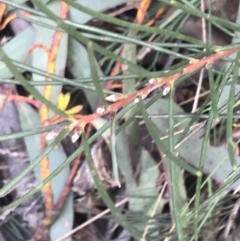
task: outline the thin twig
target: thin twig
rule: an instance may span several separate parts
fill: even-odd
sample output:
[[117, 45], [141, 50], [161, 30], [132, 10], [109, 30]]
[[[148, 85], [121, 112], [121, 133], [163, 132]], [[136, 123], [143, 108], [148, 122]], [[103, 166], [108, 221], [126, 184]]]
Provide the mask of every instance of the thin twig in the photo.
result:
[[[167, 186], [167, 182], [165, 182], [161, 191], [155, 204], [151, 214], [150, 217], [151, 218], [153, 218], [156, 212], [158, 207], [161, 200], [166, 187]], [[149, 221], [143, 233], [143, 238], [144, 240], [150, 227]]]
[[[196, 110], [198, 105], [200, 92], [202, 87], [203, 78], [204, 74], [204, 69], [205, 68], [201, 69], [199, 79], [196, 93], [192, 109], [192, 113], [194, 113]], [[203, 17], [202, 19], [202, 34], [203, 42], [206, 43], [207, 43], [206, 26], [206, 21]], [[204, 0], [201, 0], [201, 11], [205, 12], [204, 11], [205, 7], [204, 6]]]

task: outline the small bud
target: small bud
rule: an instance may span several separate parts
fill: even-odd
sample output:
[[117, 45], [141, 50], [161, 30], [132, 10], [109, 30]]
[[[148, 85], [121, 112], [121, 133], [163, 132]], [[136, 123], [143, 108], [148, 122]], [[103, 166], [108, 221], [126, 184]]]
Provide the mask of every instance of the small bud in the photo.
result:
[[105, 107], [101, 106], [102, 107], [98, 107], [96, 111], [97, 114], [101, 114], [105, 112], [106, 108], [105, 110]]
[[135, 105], [136, 103], [140, 103], [138, 102], [140, 101], [138, 97], [137, 96], [134, 100]]
[[163, 92], [163, 96], [165, 96], [169, 93], [171, 88], [169, 87], [171, 86], [166, 86], [165, 88], [164, 86]]
[[58, 127], [48, 133], [45, 138], [48, 142], [49, 141], [53, 139], [59, 135], [60, 133], [64, 128], [65, 127]]
[[150, 85], [151, 84], [155, 84], [156, 82], [156, 80], [157, 79], [153, 78], [148, 81]]
[[193, 64], [198, 62], [199, 60], [194, 58], [190, 58], [189, 63], [189, 64]]
[[46, 136], [46, 140], [49, 141], [56, 137], [57, 137], [58, 133], [57, 133], [53, 131], [49, 132]]
[[141, 98], [144, 99], [148, 96], [145, 94], [141, 94]]
[[126, 96], [122, 94], [118, 93], [110, 95], [105, 98], [106, 100], [112, 102], [116, 102], [125, 98], [126, 98]]
[[71, 137], [72, 144], [73, 143], [74, 143], [79, 139], [81, 135], [81, 131], [78, 131], [76, 129]]

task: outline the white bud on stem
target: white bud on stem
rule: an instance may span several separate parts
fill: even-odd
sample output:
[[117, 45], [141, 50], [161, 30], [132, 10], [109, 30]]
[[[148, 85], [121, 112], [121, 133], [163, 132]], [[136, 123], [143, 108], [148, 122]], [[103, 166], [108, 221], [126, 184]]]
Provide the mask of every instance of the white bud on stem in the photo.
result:
[[96, 111], [97, 114], [101, 114], [105, 112], [105, 107], [101, 106], [102, 107], [98, 107]]

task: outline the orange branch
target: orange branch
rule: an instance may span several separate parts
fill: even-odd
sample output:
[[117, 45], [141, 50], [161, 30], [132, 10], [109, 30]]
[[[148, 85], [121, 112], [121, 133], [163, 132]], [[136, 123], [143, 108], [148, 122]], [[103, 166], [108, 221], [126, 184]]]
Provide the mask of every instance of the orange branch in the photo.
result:
[[[234, 53], [239, 52], [240, 48], [235, 48], [227, 50], [219, 51], [216, 53], [201, 59], [194, 59], [193, 57], [189, 64], [183, 66], [181, 71], [172, 75], [160, 78], [156, 78], [144, 88], [128, 96], [122, 95], [122, 98], [116, 98], [120, 100], [106, 107], [101, 106], [97, 109], [95, 113], [87, 115], [83, 115], [77, 114], [75, 116], [76, 120], [72, 124], [73, 127], [85, 126], [90, 123], [94, 120], [106, 115], [112, 112], [116, 112], [120, 109], [133, 102], [138, 98], [145, 98], [154, 90], [160, 87], [165, 86], [165, 88], [171, 88], [172, 84], [181, 77], [193, 72], [207, 65], [211, 65], [216, 61], [227, 57]], [[62, 117], [54, 116], [54, 124], [59, 123], [64, 120]]]
[[[52, 189], [51, 182], [49, 182], [43, 186], [42, 191], [45, 205], [46, 215], [44, 219], [40, 228], [36, 231], [35, 235], [31, 241], [35, 241], [40, 240], [43, 232], [45, 228], [51, 225], [56, 215], [53, 211], [54, 211], [54, 201]], [[58, 31], [54, 33], [52, 45], [50, 49], [44, 48], [44, 50], [48, 52], [48, 56], [47, 71], [48, 73], [55, 74], [56, 60], [59, 49], [60, 44], [63, 34], [63, 33]], [[43, 180], [47, 178], [51, 173], [48, 156], [47, 156], [41, 160], [40, 167], [41, 179]], [[46, 126], [49, 119], [49, 111], [47, 105], [42, 105], [39, 111], [40, 117], [41, 122], [42, 126]], [[66, 19], [69, 11], [69, 6], [65, 2], [61, 2], [60, 11], [60, 16], [62, 19]], [[44, 88], [43, 93], [44, 97], [51, 102], [52, 92], [52, 86], [47, 84]], [[47, 147], [48, 144], [46, 138], [46, 133], [41, 134], [40, 141], [40, 149], [43, 150]], [[46, 78], [46, 81], [51, 81], [51, 78]]]
[[173, 75], [160, 78], [153, 79], [152, 83], [140, 90], [106, 107], [99, 107], [95, 113], [89, 115], [85, 115], [79, 116], [78, 120], [71, 125], [78, 127], [86, 125], [90, 123], [94, 120], [106, 115], [112, 112], [115, 112], [134, 101], [138, 98], [145, 98], [154, 90], [162, 86], [166, 86], [167, 88], [171, 87], [173, 83], [181, 77], [185, 75], [193, 72], [205, 66], [205, 65], [209, 65], [213, 64], [216, 60], [222, 59], [229, 56], [234, 53], [240, 50], [240, 48], [234, 48], [232, 49], [220, 51], [212, 55], [205, 57], [201, 59], [192, 59], [189, 64], [183, 67], [181, 71]]

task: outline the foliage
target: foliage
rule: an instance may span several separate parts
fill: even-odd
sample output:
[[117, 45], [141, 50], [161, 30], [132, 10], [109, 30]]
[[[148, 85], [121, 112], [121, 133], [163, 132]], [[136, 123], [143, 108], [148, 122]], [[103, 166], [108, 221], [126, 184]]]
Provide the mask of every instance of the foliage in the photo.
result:
[[[11, 140], [21, 139], [28, 162], [27, 166], [21, 165], [17, 173], [13, 173], [8, 159], [4, 164], [9, 166], [9, 180], [0, 190], [0, 198], [6, 197], [13, 189], [20, 193], [1, 207], [4, 220], [1, 231], [6, 240], [24, 240], [35, 232], [34, 226], [28, 234], [28, 226], [36, 218], [36, 213], [26, 221], [28, 225], [22, 225], [17, 216], [23, 216], [19, 208], [30, 203], [36, 207], [36, 195], [42, 193], [40, 206], [37, 210], [42, 216], [38, 227], [42, 235], [49, 235], [50, 240], [69, 240], [79, 206], [76, 196], [92, 196], [82, 186], [96, 188], [102, 200], [101, 205], [109, 209], [112, 214], [107, 217], [105, 233], [97, 223], [91, 231], [95, 239], [118, 240], [123, 236], [129, 241], [131, 236], [136, 240], [199, 240], [202, 236], [211, 240], [234, 235], [233, 212], [230, 207], [224, 214], [218, 210], [236, 202], [239, 183], [238, 125], [239, 87], [238, 83], [240, 48], [238, 41], [239, 19], [235, 23], [229, 20], [228, 11], [225, 20], [220, 16], [213, 1], [194, 0], [188, 1], [139, 1], [139, 6], [134, 2], [122, 0], [69, 1], [48, 1], [32, 0], [30, 5], [23, 1], [0, 1], [0, 9], [7, 13], [2, 20], [2, 30], [10, 20], [11, 30], [16, 25], [20, 29], [20, 21], [27, 21], [21, 31], [15, 32], [11, 39], [0, 47], [0, 74], [2, 85], [1, 105], [6, 112], [6, 103], [13, 103], [16, 112], [10, 112], [16, 122], [0, 136], [1, 146], [0, 155], [13, 155]], [[183, 98], [184, 90], [191, 92], [191, 78], [197, 80], [191, 110], [185, 104], [181, 108], [179, 99]], [[21, 181], [31, 174], [35, 178], [30, 187], [20, 194]], [[100, 209], [98, 203], [85, 212], [87, 218], [97, 215]], [[219, 31], [232, 41], [217, 44], [215, 31]], [[120, 208], [116, 206], [119, 198], [127, 197], [128, 207]], [[126, 10], [137, 7], [136, 17]], [[113, 233], [111, 225], [116, 224], [122, 227]], [[201, 38], [193, 29], [201, 26]], [[200, 93], [204, 88], [209, 90], [203, 99]], [[71, 190], [71, 183], [81, 183]], [[133, 22], [122, 20], [129, 16]], [[226, 228], [220, 224], [227, 219]], [[2, 120], [7, 123], [7, 118], [2, 115]], [[13, 210], [17, 215], [7, 213]], [[195, 18], [203, 20], [200, 24]], [[66, 149], [72, 149], [68, 155]], [[198, 7], [205, 7], [204, 12]], [[188, 182], [194, 180], [193, 186]], [[12, 218], [5, 220], [6, 215]]]

